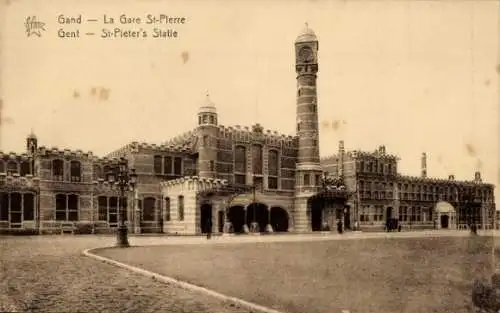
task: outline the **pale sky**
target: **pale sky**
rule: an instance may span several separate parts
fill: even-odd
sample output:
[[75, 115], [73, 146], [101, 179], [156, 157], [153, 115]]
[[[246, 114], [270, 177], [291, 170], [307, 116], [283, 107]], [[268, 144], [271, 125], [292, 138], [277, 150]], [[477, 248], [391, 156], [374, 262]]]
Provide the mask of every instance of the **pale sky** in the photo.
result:
[[[224, 125], [251, 125], [258, 121], [266, 128], [288, 134], [295, 133], [296, 76], [294, 66], [294, 41], [307, 21], [319, 38], [318, 100], [320, 121], [320, 152], [323, 157], [336, 152], [339, 140], [344, 140], [346, 149], [374, 150], [383, 143], [389, 153], [400, 155], [399, 172], [419, 176], [421, 152], [428, 153], [428, 176], [447, 178], [452, 173], [459, 179], [472, 179], [476, 170], [481, 170], [484, 181], [497, 184], [499, 175], [498, 156], [499, 52], [499, 1], [248, 1], [169, 1], [153, 0], [131, 1], [45, 1], [12, 0], [4, 9], [1, 79], [4, 97], [0, 148], [4, 151], [24, 152], [25, 138], [33, 127], [41, 145], [90, 151], [103, 155], [131, 141], [161, 142], [196, 126], [196, 110], [202, 105], [207, 89], [218, 110], [220, 123]], [[121, 13], [143, 17], [150, 14], [186, 17], [188, 21], [185, 25], [160, 25], [163, 29], [174, 28], [180, 33], [177, 39], [107, 39], [82, 35], [87, 32], [101, 33], [103, 14], [118, 18]], [[34, 15], [46, 25], [42, 37], [27, 37], [24, 25], [26, 17]], [[99, 19], [97, 23], [79, 25], [58, 25], [58, 14], [75, 15]], [[69, 30], [80, 29], [81, 39], [57, 39], [57, 30], [62, 26]], [[90, 93], [93, 87], [109, 89], [109, 97], [102, 101]], [[134, 27], [152, 30], [152, 25], [115, 25], [111, 27]]]

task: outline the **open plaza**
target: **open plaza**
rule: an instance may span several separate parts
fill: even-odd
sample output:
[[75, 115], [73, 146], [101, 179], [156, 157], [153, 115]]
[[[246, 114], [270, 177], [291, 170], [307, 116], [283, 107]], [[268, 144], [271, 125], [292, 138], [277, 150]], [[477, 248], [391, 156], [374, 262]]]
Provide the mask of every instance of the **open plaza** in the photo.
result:
[[[115, 236], [80, 236], [76, 235], [16, 237], [2, 237], [0, 243], [2, 259], [0, 310], [11, 312], [244, 312], [260, 312], [230, 300], [234, 298], [273, 310], [264, 312], [314, 313], [347, 312], [472, 312], [471, 292], [474, 279], [491, 276], [494, 238], [490, 232], [474, 236], [462, 231], [421, 231], [417, 232], [385, 233], [310, 234], [255, 236], [216, 236], [209, 240], [204, 237], [130, 236], [131, 247], [125, 249], [115, 248]], [[157, 279], [146, 273], [169, 277], [192, 284], [226, 296], [226, 300]], [[83, 254], [83, 251], [141, 269], [140, 273], [100, 261]]]

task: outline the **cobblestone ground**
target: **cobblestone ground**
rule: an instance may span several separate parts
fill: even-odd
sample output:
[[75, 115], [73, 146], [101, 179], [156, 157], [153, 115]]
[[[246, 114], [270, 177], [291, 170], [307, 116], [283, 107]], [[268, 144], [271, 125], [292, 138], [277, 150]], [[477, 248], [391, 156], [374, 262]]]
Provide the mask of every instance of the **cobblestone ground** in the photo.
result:
[[0, 312], [144, 312], [201, 313], [205, 312], [222, 313], [242, 313], [250, 311], [201, 294], [181, 289], [176, 286], [163, 284], [152, 279], [82, 256], [82, 249], [114, 244], [114, 238], [108, 237], [38, 236], [40, 237], [0, 237]]

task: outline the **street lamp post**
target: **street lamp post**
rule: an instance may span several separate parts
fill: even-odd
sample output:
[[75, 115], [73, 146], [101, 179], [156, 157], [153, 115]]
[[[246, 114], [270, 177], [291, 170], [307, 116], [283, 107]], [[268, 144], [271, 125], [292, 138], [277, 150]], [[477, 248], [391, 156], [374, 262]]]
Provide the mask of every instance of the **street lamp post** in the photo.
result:
[[135, 173], [135, 169], [131, 169], [129, 173], [128, 168], [128, 164], [127, 159], [121, 158], [119, 163], [118, 172], [118, 179], [117, 184], [119, 188], [120, 192], [120, 201], [118, 226], [117, 237], [117, 247], [121, 247], [125, 248], [130, 246], [128, 239], [128, 231], [127, 227], [125, 223], [126, 215], [125, 191], [134, 190], [137, 182], [137, 174]]

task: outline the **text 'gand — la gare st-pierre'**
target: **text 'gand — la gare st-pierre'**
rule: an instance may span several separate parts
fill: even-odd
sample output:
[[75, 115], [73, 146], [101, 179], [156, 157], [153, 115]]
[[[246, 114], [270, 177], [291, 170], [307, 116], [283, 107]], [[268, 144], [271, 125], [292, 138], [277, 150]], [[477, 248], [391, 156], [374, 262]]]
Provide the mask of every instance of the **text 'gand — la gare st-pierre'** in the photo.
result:
[[[164, 14], [147, 14], [143, 16], [135, 16], [124, 14], [115, 15], [103, 14], [101, 18], [97, 18], [85, 17], [81, 15], [72, 16], [60, 14], [57, 19], [58, 24], [63, 25], [57, 32], [58, 37], [63, 38], [79, 38], [83, 35], [90, 36], [98, 36], [102, 38], [145, 38], [149, 37], [156, 38], [178, 38], [178, 31], [171, 28], [166, 29], [160, 27], [163, 25], [181, 25], [187, 23], [187, 17], [181, 17], [171, 16]], [[93, 25], [101, 23], [105, 25], [98, 32], [94, 32]], [[152, 28], [140, 27], [140, 25], [149, 25], [153, 26]]]

